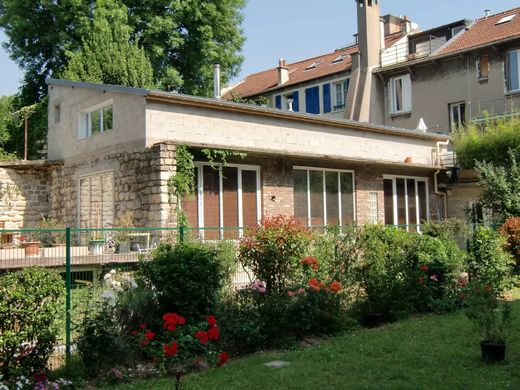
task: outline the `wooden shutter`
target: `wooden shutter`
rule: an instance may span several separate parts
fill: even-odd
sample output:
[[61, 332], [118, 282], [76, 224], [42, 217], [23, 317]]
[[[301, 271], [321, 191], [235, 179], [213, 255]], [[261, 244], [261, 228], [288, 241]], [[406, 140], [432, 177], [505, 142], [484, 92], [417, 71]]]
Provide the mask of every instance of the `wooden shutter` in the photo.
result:
[[281, 109], [282, 107], [282, 99], [281, 95], [277, 95], [275, 98], [275, 106], [277, 109]]
[[295, 112], [299, 112], [299, 93], [300, 92], [296, 91], [294, 92], [293, 93], [293, 111]]
[[327, 113], [331, 112], [331, 87], [330, 83], [328, 83], [323, 85], [323, 96], [324, 112]]
[[402, 79], [402, 83], [403, 105], [403, 110], [404, 112], [408, 112], [412, 110], [412, 88], [410, 75], [405, 75]]
[[308, 113], [315, 114], [319, 114], [320, 112], [319, 88], [319, 86], [316, 86], [316, 87], [307, 88], [305, 91], [306, 105], [306, 112]]

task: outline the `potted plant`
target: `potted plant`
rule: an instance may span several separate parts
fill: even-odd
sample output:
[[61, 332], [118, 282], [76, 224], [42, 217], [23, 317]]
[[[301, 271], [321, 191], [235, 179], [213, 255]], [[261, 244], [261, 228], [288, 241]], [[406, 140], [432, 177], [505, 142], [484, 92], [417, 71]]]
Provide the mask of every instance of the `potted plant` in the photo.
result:
[[511, 311], [510, 302], [499, 300], [490, 286], [472, 285], [469, 289], [467, 296], [467, 305], [466, 316], [479, 328], [482, 338], [480, 343], [482, 360], [488, 362], [499, 362], [505, 360], [506, 344], [509, 330], [511, 323]]
[[44, 257], [55, 256], [65, 256], [65, 231], [64, 233], [65, 226], [57, 219], [42, 215], [40, 221], [36, 226], [39, 230], [35, 234], [44, 252]]
[[19, 239], [20, 245], [24, 249], [25, 253], [25, 257], [32, 258], [36, 257], [40, 257], [40, 243], [37, 239], [37, 232], [31, 232], [21, 236]]
[[127, 211], [119, 218], [118, 222], [115, 226], [115, 228], [122, 229], [117, 231], [114, 237], [115, 241], [117, 245], [116, 252], [122, 254], [125, 253], [129, 253], [131, 247], [129, 229], [133, 228], [134, 226], [133, 222], [134, 218], [133, 212]]

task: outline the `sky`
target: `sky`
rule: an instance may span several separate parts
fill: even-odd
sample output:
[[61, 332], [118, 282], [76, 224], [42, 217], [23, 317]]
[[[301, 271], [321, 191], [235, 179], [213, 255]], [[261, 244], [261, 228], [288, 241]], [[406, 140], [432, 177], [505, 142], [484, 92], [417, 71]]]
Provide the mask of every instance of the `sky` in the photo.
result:
[[[253, 73], [277, 66], [279, 58], [285, 58], [288, 63], [329, 52], [353, 42], [353, 35], [356, 31], [355, 2], [351, 0], [249, 0], [244, 12], [243, 28], [246, 40], [243, 50], [244, 61], [241, 72], [235, 81], [242, 79], [248, 74]], [[474, 19], [484, 16], [484, 9], [490, 9], [492, 14], [519, 6], [519, 0], [435, 0], [430, 3], [423, 0], [380, 0], [382, 15], [389, 13], [400, 16], [408, 15], [412, 21], [419, 24], [420, 28], [426, 29], [462, 19]], [[9, 59], [7, 53], [0, 47], [0, 95], [16, 93], [22, 74], [14, 62]], [[6, 36], [0, 31], [0, 42], [5, 42]]]

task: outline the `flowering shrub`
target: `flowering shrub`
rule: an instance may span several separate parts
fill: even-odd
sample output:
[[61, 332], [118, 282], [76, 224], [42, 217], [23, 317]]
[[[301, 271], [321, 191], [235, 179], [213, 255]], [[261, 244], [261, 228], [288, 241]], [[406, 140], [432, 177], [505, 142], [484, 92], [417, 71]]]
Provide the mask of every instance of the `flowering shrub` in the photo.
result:
[[499, 234], [506, 238], [506, 248], [510, 254], [514, 257], [516, 263], [516, 267], [519, 272], [520, 270], [520, 217], [513, 217], [508, 219], [498, 230]]
[[50, 381], [44, 373], [38, 373], [33, 375], [31, 379], [21, 375], [13, 378], [9, 381], [4, 381], [2, 375], [0, 375], [0, 390], [21, 390], [25, 389], [42, 390], [61, 390], [74, 389], [73, 383], [71, 381], [61, 378]]
[[309, 243], [311, 236], [310, 232], [293, 218], [280, 215], [268, 218], [263, 218], [259, 226], [249, 230], [240, 241], [239, 250], [239, 259], [244, 266], [252, 270], [256, 277], [265, 282], [266, 293], [282, 293], [288, 282], [293, 282], [296, 276], [299, 263]]
[[59, 275], [38, 267], [31, 267], [15, 273], [9, 273], [0, 277], [0, 373], [6, 381], [21, 374], [33, 374], [44, 370], [57, 341], [58, 330], [56, 320], [60, 307], [60, 300], [64, 293], [63, 282]]

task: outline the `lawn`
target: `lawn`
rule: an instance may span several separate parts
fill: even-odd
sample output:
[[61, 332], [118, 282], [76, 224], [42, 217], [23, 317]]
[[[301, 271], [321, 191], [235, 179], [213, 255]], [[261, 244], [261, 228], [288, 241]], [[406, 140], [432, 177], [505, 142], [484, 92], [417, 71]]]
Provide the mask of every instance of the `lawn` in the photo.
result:
[[[461, 312], [445, 316], [431, 315], [412, 318], [375, 329], [358, 329], [315, 346], [277, 353], [263, 353], [231, 361], [225, 366], [190, 375], [183, 380], [183, 389], [378, 389], [382, 388], [403, 389], [439, 388], [460, 389], [520, 389], [520, 299], [513, 303], [514, 317], [507, 354], [507, 362], [503, 364], [488, 365], [480, 361], [479, 335]], [[174, 389], [170, 379], [154, 379], [115, 387], [111, 389]], [[283, 368], [269, 368], [263, 364], [275, 360], [281, 360], [291, 363]]]

